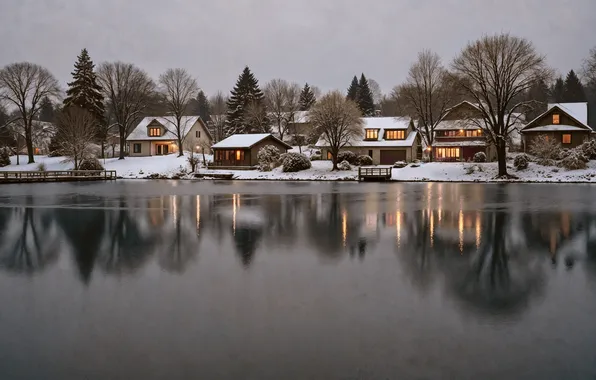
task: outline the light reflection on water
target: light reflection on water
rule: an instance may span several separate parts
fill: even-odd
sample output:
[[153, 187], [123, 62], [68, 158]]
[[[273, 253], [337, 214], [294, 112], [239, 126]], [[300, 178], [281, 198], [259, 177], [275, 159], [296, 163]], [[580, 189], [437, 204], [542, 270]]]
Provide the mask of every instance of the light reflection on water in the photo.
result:
[[[42, 350], [49, 338], [53, 345], [81, 349], [73, 341], [93, 339], [89, 331], [71, 331], [69, 325], [85, 322], [89, 329], [106, 338], [88, 350], [90, 356], [107, 355], [103, 350], [112, 348], [130, 361], [106, 364], [106, 374], [150, 378], [156, 375], [136, 356], [118, 350], [123, 329], [129, 328], [133, 347], [147, 356], [161, 355], [162, 374], [243, 378], [353, 378], [364, 367], [364, 378], [435, 377], [443, 370], [457, 378], [482, 374], [490, 379], [526, 373], [528, 378], [585, 377], [596, 374], [586, 349], [596, 344], [596, 328], [590, 319], [596, 309], [593, 293], [596, 283], [596, 211], [590, 203], [596, 192], [592, 187], [574, 191], [549, 187], [516, 187], [434, 184], [397, 184], [361, 192], [330, 192], [287, 194], [262, 194], [221, 188], [221, 193], [143, 195], [123, 194], [62, 196], [25, 196], [2, 200], [0, 211], [0, 302], [6, 307], [0, 314], [0, 334], [17, 349], [0, 348], [0, 357], [11, 359], [0, 365], [0, 373], [34, 376], [46, 373], [63, 378], [77, 377], [66, 369], [74, 366], [72, 357]], [[141, 343], [159, 327], [178, 350], [197, 350], [189, 340], [198, 335], [212, 351], [202, 358], [184, 362], [190, 372], [178, 372], [181, 358], [162, 350], [158, 343]], [[58, 324], [50, 330], [29, 311], [32, 307]], [[40, 362], [39, 372], [20, 363], [26, 354]], [[459, 349], [478, 363], [471, 366], [466, 358], [453, 356]], [[416, 355], [430, 355], [431, 360], [422, 365]], [[563, 204], [557, 199], [563, 192], [569, 201]], [[43, 362], [48, 354], [59, 365]], [[115, 332], [105, 319], [121, 327]], [[578, 327], [582, 332], [570, 332], [568, 326]], [[528, 350], [527, 346], [541, 346], [539, 351]], [[34, 299], [34, 307], [21, 298]], [[80, 361], [92, 367], [89, 357]], [[46, 306], [45, 299], [59, 300]], [[133, 315], [145, 320], [140, 326]], [[245, 361], [236, 357], [244, 351]], [[303, 341], [308, 336], [314, 346]]]

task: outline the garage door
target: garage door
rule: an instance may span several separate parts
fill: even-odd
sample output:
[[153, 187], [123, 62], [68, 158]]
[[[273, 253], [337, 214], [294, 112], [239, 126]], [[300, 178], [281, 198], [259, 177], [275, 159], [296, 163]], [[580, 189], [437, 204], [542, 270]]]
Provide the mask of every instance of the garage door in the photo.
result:
[[385, 165], [391, 165], [398, 161], [406, 161], [406, 150], [384, 150], [380, 151], [380, 164]]

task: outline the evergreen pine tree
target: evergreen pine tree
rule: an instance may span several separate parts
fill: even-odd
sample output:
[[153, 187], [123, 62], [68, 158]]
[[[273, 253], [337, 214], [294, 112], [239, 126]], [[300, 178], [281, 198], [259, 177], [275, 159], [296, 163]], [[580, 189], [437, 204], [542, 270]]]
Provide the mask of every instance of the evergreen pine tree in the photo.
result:
[[585, 92], [583, 86], [575, 72], [572, 69], [567, 75], [565, 82], [563, 97], [563, 102], [586, 102], [586, 97]]
[[551, 89], [550, 94], [550, 98], [551, 102], [555, 103], [559, 103], [564, 101], [564, 97], [565, 87], [564, 80], [560, 77], [559, 77]]
[[210, 119], [211, 112], [211, 108], [208, 100], [205, 94], [202, 90], [200, 90], [197, 96], [197, 103], [196, 101], [197, 109], [197, 113], [206, 124]]
[[358, 85], [359, 89], [358, 97], [357, 102], [363, 116], [368, 117], [373, 116], [375, 110], [373, 97], [366, 77], [362, 74]]
[[346, 98], [355, 102], [358, 102], [359, 96], [359, 84], [357, 76], [354, 76], [350, 85], [347, 92], [347, 96]]
[[301, 93], [300, 98], [300, 111], [306, 111], [310, 109], [312, 105], [316, 102], [316, 99], [314, 94], [310, 86], [306, 83]]
[[224, 132], [225, 136], [240, 133], [257, 133], [261, 131], [269, 130], [269, 123], [266, 116], [258, 118], [249, 116], [247, 111], [250, 106], [253, 110], [258, 108], [264, 110], [264, 95], [258, 85], [258, 82], [247, 65], [239, 77], [227, 103], [228, 110], [227, 115], [226, 127]]
[[537, 116], [546, 111], [549, 98], [549, 89], [547, 85], [544, 80], [540, 79], [533, 83], [528, 91], [527, 96], [527, 101], [533, 101], [531, 109], [527, 111], [525, 116], [527, 121], [533, 120]]
[[94, 65], [86, 49], [83, 49], [78, 57], [74, 66], [75, 68], [72, 73], [73, 81], [68, 84], [67, 96], [64, 101], [64, 106], [68, 107], [72, 105], [76, 105], [87, 110], [96, 117], [99, 124], [104, 119], [105, 109], [103, 101], [102, 88], [97, 82], [96, 74], [94, 70]]
[[47, 96], [43, 98], [42, 99], [40, 103], [40, 111], [38, 119], [41, 121], [46, 122], [54, 122], [55, 117], [54, 106], [49, 98]]

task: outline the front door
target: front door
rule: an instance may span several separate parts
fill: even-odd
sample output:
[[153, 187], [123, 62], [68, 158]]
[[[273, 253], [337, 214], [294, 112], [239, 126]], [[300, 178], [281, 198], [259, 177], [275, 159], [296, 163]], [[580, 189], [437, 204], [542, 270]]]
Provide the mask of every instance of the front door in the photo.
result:
[[156, 145], [156, 147], [157, 150], [156, 155], [167, 155], [168, 153], [168, 145], [166, 144], [160, 144]]

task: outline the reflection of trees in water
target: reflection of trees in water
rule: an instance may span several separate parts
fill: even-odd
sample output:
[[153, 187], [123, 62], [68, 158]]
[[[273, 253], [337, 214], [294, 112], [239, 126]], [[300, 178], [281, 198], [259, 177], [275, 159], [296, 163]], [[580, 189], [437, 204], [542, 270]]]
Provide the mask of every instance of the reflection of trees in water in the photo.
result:
[[0, 234], [0, 266], [10, 271], [25, 273], [31, 273], [42, 270], [57, 260], [59, 253], [56, 236], [57, 232], [53, 219], [46, 210], [32, 207], [33, 203], [32, 197], [27, 197], [27, 206], [13, 209], [5, 209], [1, 211], [4, 228]]
[[262, 236], [262, 231], [259, 227], [255, 227], [245, 226], [247, 227], [238, 226], [233, 233], [233, 238], [235, 247], [243, 265], [246, 267], [250, 266], [251, 262], [252, 262], [259, 242]]

